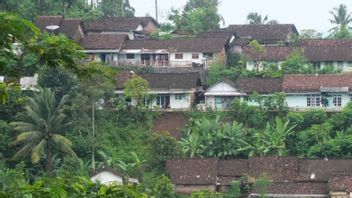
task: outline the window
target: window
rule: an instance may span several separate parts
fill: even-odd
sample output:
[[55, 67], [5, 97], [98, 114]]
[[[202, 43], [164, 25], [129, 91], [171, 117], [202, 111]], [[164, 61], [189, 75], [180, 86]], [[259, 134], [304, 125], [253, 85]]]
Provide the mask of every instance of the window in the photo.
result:
[[340, 61], [338, 61], [337, 64], [337, 69], [341, 70], [342, 72], [344, 67], [344, 62]]
[[213, 53], [203, 53], [203, 57], [207, 59], [205, 60], [213, 60]]
[[175, 94], [175, 100], [183, 100], [187, 97], [186, 96], [185, 94]]
[[321, 99], [320, 95], [308, 95], [307, 98], [307, 106], [312, 107], [317, 106], [321, 106]]
[[333, 106], [337, 106], [340, 107], [342, 103], [342, 99], [341, 95], [333, 95]]
[[135, 58], [135, 54], [127, 54], [126, 57], [127, 55], [127, 59], [134, 59]]
[[183, 59], [183, 54], [175, 54], [175, 59]]
[[199, 59], [199, 54], [192, 54], [192, 59]]
[[316, 70], [320, 70], [321, 68], [321, 63], [319, 62], [313, 62], [312, 65], [313, 65], [313, 69]]

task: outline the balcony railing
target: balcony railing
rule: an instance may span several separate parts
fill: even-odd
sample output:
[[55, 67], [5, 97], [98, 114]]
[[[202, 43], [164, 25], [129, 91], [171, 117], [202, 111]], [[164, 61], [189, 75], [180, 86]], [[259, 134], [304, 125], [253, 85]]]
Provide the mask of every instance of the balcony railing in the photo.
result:
[[191, 62], [193, 61], [177, 61], [159, 60], [154, 61], [150, 60], [132, 61], [127, 61], [123, 60], [122, 62], [121, 59], [118, 63], [118, 65], [123, 66], [132, 66], [130, 65], [137, 66], [143, 66], [162, 67], [192, 67], [194, 63]]

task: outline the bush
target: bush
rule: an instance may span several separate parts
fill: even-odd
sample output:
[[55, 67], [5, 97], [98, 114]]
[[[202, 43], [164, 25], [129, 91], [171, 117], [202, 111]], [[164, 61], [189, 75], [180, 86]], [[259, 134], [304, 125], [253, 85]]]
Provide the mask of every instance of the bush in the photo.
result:
[[223, 198], [223, 195], [220, 193], [214, 192], [207, 190], [202, 190], [204, 191], [194, 192], [191, 194], [191, 198]]
[[162, 197], [163, 198], [175, 198], [176, 196], [173, 185], [170, 180], [169, 178], [164, 175], [162, 175], [155, 185], [152, 195], [156, 198]]

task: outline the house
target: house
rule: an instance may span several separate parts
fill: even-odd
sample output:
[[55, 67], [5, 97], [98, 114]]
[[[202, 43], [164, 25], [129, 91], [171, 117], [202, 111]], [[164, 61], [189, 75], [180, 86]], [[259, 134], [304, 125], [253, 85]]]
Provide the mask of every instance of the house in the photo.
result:
[[82, 23], [81, 19], [77, 18], [65, 18], [62, 16], [38, 16], [38, 17], [35, 23], [38, 28], [43, 32], [45, 32], [57, 34], [63, 34], [67, 36], [69, 38], [78, 42], [84, 37], [84, 33], [82, 27]]
[[235, 81], [228, 80], [224, 80], [217, 83], [207, 89], [204, 93], [206, 106], [207, 106], [213, 109], [222, 110], [230, 109], [232, 101], [236, 98], [242, 101], [247, 100], [248, 102], [248, 98], [252, 93], [257, 92], [262, 95], [270, 95], [276, 92], [281, 92], [281, 88], [282, 80], [281, 78], [263, 78], [254, 77], [250, 78], [240, 78]]
[[[124, 181], [124, 174], [121, 173], [110, 167], [102, 167], [104, 168], [97, 169], [95, 172], [91, 173], [90, 180], [95, 183], [101, 183], [99, 184], [109, 185], [113, 184], [122, 185]], [[138, 184], [138, 179], [134, 178], [128, 178], [128, 183], [133, 184]]]
[[[166, 168], [175, 187], [177, 193], [190, 193], [196, 191], [207, 189], [208, 190], [224, 192], [229, 190], [232, 181], [237, 180], [244, 185], [249, 184], [248, 197], [258, 197], [260, 192], [253, 188], [252, 184], [259, 178], [263, 177], [271, 181], [269, 188], [266, 195], [270, 197], [324, 197], [340, 195], [348, 196], [352, 194], [351, 185], [352, 163], [352, 159], [304, 159], [293, 157], [256, 157], [248, 159], [239, 159], [223, 160], [215, 158], [190, 158], [170, 159], [167, 161]], [[243, 180], [243, 176], [247, 176], [247, 180]]]
[[266, 24], [246, 24], [242, 25], [229, 25], [228, 30], [234, 32], [238, 37], [243, 38], [250, 38], [256, 40], [260, 43], [264, 45], [275, 45], [279, 44], [283, 42], [288, 42], [292, 37], [296, 36], [300, 35], [299, 34], [294, 24], [270, 24], [272, 25]]
[[[158, 108], [166, 110], [189, 110], [193, 105], [197, 99], [198, 93], [202, 91], [200, 79], [198, 72], [190, 72], [186, 73], [151, 73], [141, 74], [140, 76], [149, 82], [149, 86], [150, 90], [147, 92], [153, 97], [149, 100], [144, 103], [153, 108]], [[117, 77], [117, 81], [118, 85], [115, 93], [119, 95], [119, 96], [123, 96], [124, 91], [123, 91], [125, 83], [128, 79], [132, 78], [134, 74], [128, 72], [124, 72]], [[131, 103], [132, 105], [136, 105], [136, 100], [132, 98]]]
[[283, 43], [287, 43], [292, 36], [298, 36], [299, 34], [294, 24], [275, 24], [271, 25], [265, 24], [242, 24], [240, 25], [230, 25], [226, 28], [220, 28], [207, 32], [199, 33], [196, 37], [222, 37], [224, 38], [233, 35], [237, 38], [256, 40], [261, 44], [267, 46], [274, 45], [279, 45]]
[[83, 23], [84, 30], [86, 34], [96, 33], [105, 34], [121, 34], [128, 35], [129, 39], [133, 40], [134, 39], [142, 39], [146, 38], [149, 34], [153, 32], [157, 29], [159, 25], [154, 18], [150, 17], [108, 17], [104, 18], [96, 19], [92, 20], [88, 20]]
[[88, 62], [89, 61], [105, 62], [111, 66], [117, 66], [119, 61], [119, 53], [123, 44], [127, 39], [128, 41], [128, 36], [123, 34], [103, 34], [95, 33], [93, 34], [89, 34], [84, 37], [80, 42], [80, 45], [84, 48], [83, 53], [84, 51], [87, 55]]
[[248, 46], [244, 47], [242, 52], [244, 56], [247, 60], [246, 65], [247, 70], [255, 70], [255, 61], [259, 61], [260, 69], [264, 68], [263, 67], [263, 63], [274, 63], [280, 66], [283, 61], [295, 50], [300, 50], [307, 60], [312, 63], [314, 69], [321, 69], [329, 65], [344, 72], [348, 72], [352, 71], [352, 54], [351, 50], [352, 45], [352, 41], [346, 40], [313, 39], [301, 40], [297, 42], [296, 46], [264, 46], [265, 52], [259, 55], [252, 49]]
[[293, 109], [297, 110], [311, 108], [322, 108], [330, 110], [341, 110], [341, 108], [347, 105], [347, 103], [351, 101], [352, 81], [352, 73], [347, 73], [345, 74], [330, 74], [308, 75], [285, 75], [283, 79], [282, 87], [282, 91], [286, 94], [286, 100], [287, 106]]
[[119, 65], [151, 66], [176, 67], [191, 67], [197, 65], [204, 65], [205, 67], [215, 60], [226, 64], [226, 55], [228, 43], [228, 38], [175, 38], [177, 39], [165, 40], [132, 40], [126, 41], [124, 46], [120, 52]]

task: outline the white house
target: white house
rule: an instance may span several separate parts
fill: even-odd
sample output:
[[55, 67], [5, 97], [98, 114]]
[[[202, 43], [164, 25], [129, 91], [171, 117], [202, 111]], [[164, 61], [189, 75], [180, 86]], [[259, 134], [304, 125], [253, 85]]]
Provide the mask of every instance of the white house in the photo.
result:
[[228, 38], [176, 38], [178, 39], [164, 40], [132, 40], [126, 41], [120, 52], [119, 59], [119, 65], [131, 66], [129, 65], [138, 66], [152, 66], [175, 67], [190, 67], [198, 65], [202, 65], [205, 66], [215, 60], [226, 63], [226, 53], [228, 41]]
[[248, 46], [243, 48], [243, 56], [247, 58], [246, 66], [247, 70], [255, 70], [255, 62], [259, 62], [260, 66], [259, 69], [263, 69], [263, 63], [274, 63], [280, 66], [283, 61], [295, 50], [300, 50], [307, 60], [312, 63], [314, 69], [321, 69], [329, 65], [344, 72], [352, 72], [352, 51], [350, 50], [352, 46], [352, 40], [337, 40], [319, 39], [313, 40], [309, 39], [300, 41], [294, 46], [265, 46], [264, 48], [265, 50], [263, 54], [259, 54], [255, 52], [252, 48]]
[[[100, 183], [105, 185], [109, 185], [113, 184], [122, 185], [123, 183], [124, 175], [121, 173], [112, 168], [108, 167], [104, 167], [95, 171], [95, 172], [91, 174], [90, 179], [92, 182], [96, 183]], [[128, 182], [132, 184], [138, 184], [138, 179], [134, 178], [128, 178]]]
[[336, 111], [341, 110], [341, 108], [347, 105], [347, 103], [351, 101], [352, 77], [352, 73], [340, 74], [342, 75], [332, 74], [310, 75], [286, 75], [283, 80], [282, 89], [286, 94], [286, 100], [287, 106], [295, 110], [307, 109], [316, 108], [324, 109], [330, 111]]
[[351, 101], [352, 101], [352, 73], [345, 73], [343, 74], [300, 75], [286, 75], [282, 78], [240, 78], [235, 81], [225, 80], [217, 83], [206, 90], [204, 94], [206, 105], [214, 109], [224, 110], [229, 108], [233, 99], [237, 98], [243, 101], [244, 100], [248, 101], [250, 105], [258, 105], [246, 99], [255, 91], [264, 96], [270, 95], [276, 92], [281, 92], [285, 93], [285, 104], [290, 110], [297, 111], [313, 109], [322, 109], [326, 111], [339, 111]]
[[[145, 101], [145, 104], [151, 107], [166, 110], [189, 110], [197, 99], [198, 92], [202, 90], [200, 83], [200, 78], [198, 72], [192, 72], [188, 73], [155, 73], [143, 74], [140, 76], [149, 82], [150, 89], [147, 93], [151, 96], [149, 101]], [[130, 73], [126, 73], [119, 74], [118, 79], [118, 85], [117, 89], [115, 93], [123, 97], [124, 90], [123, 92], [125, 82], [129, 79], [133, 77]], [[136, 100], [132, 98], [130, 103], [135, 106]]]
[[[282, 80], [281, 78], [262, 78], [255, 77], [251, 78], [240, 78], [234, 81], [229, 80], [225, 80], [221, 81], [210, 87], [206, 90], [204, 94], [205, 98], [205, 105], [213, 109], [222, 110], [230, 109], [232, 101], [236, 98], [242, 101], [247, 100], [249, 96], [255, 92], [257, 92], [262, 95], [268, 95], [272, 94], [276, 92], [281, 92], [281, 88]], [[257, 105], [252, 102], [248, 101], [253, 105]]]

